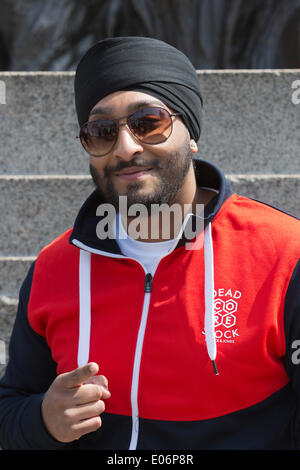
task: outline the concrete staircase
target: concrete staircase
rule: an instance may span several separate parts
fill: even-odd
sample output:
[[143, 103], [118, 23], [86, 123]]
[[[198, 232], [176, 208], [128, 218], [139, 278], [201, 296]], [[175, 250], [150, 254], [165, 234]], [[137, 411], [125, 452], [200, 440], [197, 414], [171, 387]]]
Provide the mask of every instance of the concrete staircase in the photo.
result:
[[[0, 170], [0, 212], [2, 219], [0, 231], [0, 377], [5, 369], [3, 364], [8, 356], [7, 347], [16, 311], [18, 292], [25, 274], [41, 248], [71, 226], [79, 208], [93, 188], [88, 169], [89, 160], [76, 137], [78, 130], [73, 98], [73, 72], [60, 73], [54, 72], [26, 73], [0, 73], [0, 93], [5, 88], [5, 101], [0, 95], [0, 105], [1, 127]], [[229, 71], [200, 71], [199, 75], [205, 103], [204, 124], [199, 146], [199, 156], [219, 165], [229, 177], [236, 192], [262, 200], [300, 218], [300, 112], [299, 93], [292, 87], [300, 77], [300, 70], [261, 70]]]

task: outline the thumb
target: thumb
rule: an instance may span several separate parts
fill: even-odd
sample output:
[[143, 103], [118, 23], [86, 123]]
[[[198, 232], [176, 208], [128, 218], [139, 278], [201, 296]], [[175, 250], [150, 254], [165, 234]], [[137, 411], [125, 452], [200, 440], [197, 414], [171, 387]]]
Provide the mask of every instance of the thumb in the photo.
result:
[[72, 371], [67, 373], [61, 374], [61, 382], [64, 387], [69, 388], [73, 388], [80, 385], [84, 383], [88, 380], [98, 372], [99, 368], [97, 364], [93, 362], [91, 362], [80, 367]]

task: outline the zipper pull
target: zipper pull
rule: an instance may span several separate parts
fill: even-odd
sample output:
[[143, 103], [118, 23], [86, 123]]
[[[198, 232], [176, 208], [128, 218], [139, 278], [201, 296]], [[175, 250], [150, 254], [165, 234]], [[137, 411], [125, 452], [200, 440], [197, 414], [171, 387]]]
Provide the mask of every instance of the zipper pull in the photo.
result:
[[152, 291], [152, 277], [151, 273], [147, 273], [145, 279], [144, 291], [147, 293], [151, 293]]

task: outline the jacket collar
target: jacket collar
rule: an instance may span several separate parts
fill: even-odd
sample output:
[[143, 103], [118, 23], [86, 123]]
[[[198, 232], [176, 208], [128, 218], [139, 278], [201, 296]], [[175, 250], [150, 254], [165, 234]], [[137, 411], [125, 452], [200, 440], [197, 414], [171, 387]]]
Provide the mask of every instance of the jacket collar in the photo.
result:
[[[83, 204], [76, 218], [72, 232], [69, 239], [70, 243], [77, 246], [81, 245], [93, 250], [104, 252], [114, 256], [122, 255], [118, 244], [116, 240], [112, 238], [107, 238], [102, 240], [97, 237], [96, 231], [96, 227], [102, 216], [96, 216], [97, 207], [104, 202], [101, 198], [97, 189], [95, 189]], [[198, 159], [194, 159], [194, 164], [197, 186], [209, 188], [219, 191], [216, 195], [206, 206], [204, 212], [204, 226], [213, 221], [214, 218], [227, 198], [232, 194], [230, 182], [226, 179], [222, 171], [216, 166], [206, 161]], [[183, 235], [179, 239], [176, 248], [184, 245], [187, 241]], [[191, 223], [195, 224], [195, 216], [191, 216]]]

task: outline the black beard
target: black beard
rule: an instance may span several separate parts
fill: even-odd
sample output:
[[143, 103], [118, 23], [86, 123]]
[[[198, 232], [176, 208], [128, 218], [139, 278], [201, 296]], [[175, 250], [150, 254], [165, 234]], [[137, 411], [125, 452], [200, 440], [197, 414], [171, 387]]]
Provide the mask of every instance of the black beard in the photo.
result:
[[184, 182], [192, 161], [192, 153], [189, 145], [187, 145], [182, 159], [182, 152], [176, 151], [170, 153], [169, 157], [163, 166], [160, 160], [145, 161], [140, 158], [133, 158], [130, 163], [122, 161], [117, 166], [112, 169], [106, 168], [104, 172], [105, 178], [101, 177], [95, 167], [90, 164], [90, 172], [94, 183], [100, 194], [101, 199], [105, 202], [112, 204], [117, 212], [119, 211], [119, 195], [114, 188], [111, 176], [112, 171], [119, 171], [125, 168], [129, 168], [133, 166], [146, 166], [158, 169], [160, 180], [155, 190], [150, 194], [140, 194], [140, 190], [143, 186], [143, 182], [128, 184], [126, 196], [127, 198], [127, 208], [136, 203], [143, 204], [150, 212], [152, 204], [158, 205], [165, 204], [171, 205], [175, 199]]

